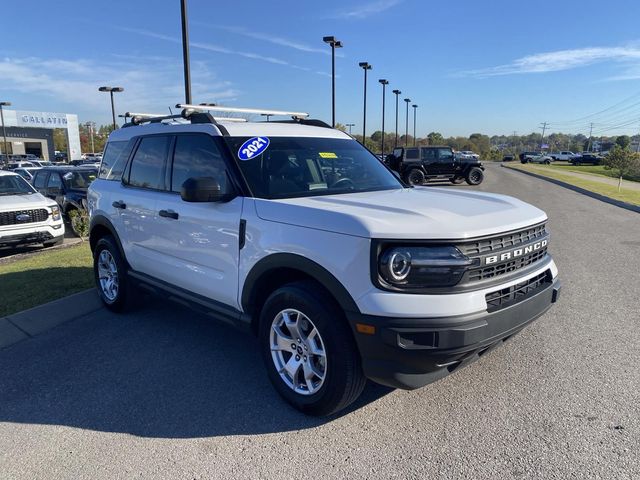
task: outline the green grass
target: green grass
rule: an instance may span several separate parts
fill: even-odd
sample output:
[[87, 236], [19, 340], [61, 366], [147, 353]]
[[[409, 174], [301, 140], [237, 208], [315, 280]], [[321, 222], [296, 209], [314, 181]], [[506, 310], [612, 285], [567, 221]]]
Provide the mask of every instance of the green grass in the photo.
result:
[[[606, 168], [602, 165], [591, 165], [577, 166], [569, 164], [559, 164], [555, 163], [550, 166], [555, 169], [573, 172], [599, 175], [616, 179], [618, 178], [617, 172]], [[628, 176], [624, 176], [623, 179], [631, 181], [640, 181], [639, 177]]]
[[90, 288], [94, 285], [92, 269], [92, 256], [87, 242], [69, 247], [56, 249], [46, 249], [19, 259], [0, 264], [0, 317], [33, 307]]
[[636, 205], [640, 205], [640, 191], [622, 188], [621, 192], [618, 192], [617, 186], [605, 184], [596, 180], [589, 180], [575, 177], [561, 173], [555, 169], [544, 166], [532, 165], [528, 164], [526, 165], [511, 165], [510, 168], [526, 170], [551, 178], [556, 179], [575, 186], [621, 201]]

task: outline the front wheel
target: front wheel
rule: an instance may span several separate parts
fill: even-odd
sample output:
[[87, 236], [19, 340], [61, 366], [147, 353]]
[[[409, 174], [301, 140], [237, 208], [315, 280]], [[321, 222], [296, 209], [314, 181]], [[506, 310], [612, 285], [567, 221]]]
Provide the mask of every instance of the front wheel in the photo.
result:
[[550, 165], [551, 163], [551, 161], [549, 160], [545, 160], [544, 163], [546, 165]]
[[419, 186], [424, 184], [425, 180], [425, 175], [423, 171], [417, 168], [412, 168], [407, 175], [407, 183], [414, 186]]
[[472, 167], [467, 173], [466, 178], [466, 182], [470, 185], [479, 185], [483, 181], [484, 175], [483, 170], [477, 167]]
[[319, 416], [329, 415], [346, 407], [358, 398], [366, 382], [361, 366], [360, 357], [351, 332], [341, 311], [332, 298], [313, 282], [295, 282], [281, 287], [271, 294], [265, 303], [261, 313], [259, 339], [264, 362], [270, 379], [278, 393], [290, 404], [304, 413]]

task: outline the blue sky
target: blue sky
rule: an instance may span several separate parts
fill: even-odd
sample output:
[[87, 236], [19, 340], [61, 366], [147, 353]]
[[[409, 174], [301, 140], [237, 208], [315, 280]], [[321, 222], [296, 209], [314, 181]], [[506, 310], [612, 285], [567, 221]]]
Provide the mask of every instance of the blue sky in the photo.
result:
[[[525, 2], [472, 0], [440, 2], [430, 0], [278, 1], [235, 1], [189, 0], [189, 8], [194, 101], [309, 111], [313, 117], [330, 121], [330, 50], [322, 41], [323, 35], [334, 35], [345, 44], [337, 59], [337, 122], [357, 124], [353, 131], [361, 133], [363, 73], [357, 62], [368, 61], [374, 67], [369, 73], [367, 132], [381, 128], [381, 89], [378, 78], [389, 79], [386, 130], [394, 128], [393, 88], [418, 104], [418, 135], [435, 130], [447, 135], [530, 133], [544, 121], [550, 122], [550, 131], [588, 132], [588, 123], [595, 122], [594, 131], [610, 134], [636, 133], [640, 127], [640, 2], [552, 1]], [[3, 23], [0, 33], [0, 100], [12, 101], [15, 109], [79, 113], [81, 121], [109, 122], [110, 114], [107, 96], [96, 91], [103, 84], [121, 85], [127, 90], [116, 97], [118, 111], [167, 112], [167, 107], [183, 100], [179, 0], [112, 0], [101, 2], [25, 0], [3, 4]], [[400, 131], [404, 130], [404, 105], [401, 100]]]

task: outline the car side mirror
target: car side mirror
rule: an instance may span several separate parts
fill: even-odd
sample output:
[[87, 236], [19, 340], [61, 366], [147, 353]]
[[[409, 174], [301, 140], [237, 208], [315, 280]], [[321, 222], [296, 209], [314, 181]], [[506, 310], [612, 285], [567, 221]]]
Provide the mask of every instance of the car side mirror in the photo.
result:
[[190, 202], [215, 202], [228, 201], [234, 196], [226, 192], [223, 192], [219, 181], [211, 177], [203, 177], [193, 178], [194, 177], [188, 179], [182, 184], [181, 191], [181, 197], [183, 201]]

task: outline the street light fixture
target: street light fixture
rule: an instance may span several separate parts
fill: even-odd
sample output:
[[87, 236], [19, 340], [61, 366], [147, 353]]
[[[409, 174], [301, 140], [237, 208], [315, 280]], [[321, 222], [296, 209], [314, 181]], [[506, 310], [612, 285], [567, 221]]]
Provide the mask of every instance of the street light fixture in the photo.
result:
[[379, 79], [379, 82], [382, 86], [382, 128], [381, 147], [381, 151], [382, 157], [384, 160], [384, 150], [385, 128], [385, 94], [386, 86], [390, 83], [385, 79]]
[[355, 124], [353, 123], [347, 123], [346, 125], [349, 129], [349, 133], [351, 136], [351, 130], [354, 125], [355, 127]]
[[332, 123], [332, 127], [335, 128], [335, 48], [343, 48], [342, 41], [336, 40], [334, 36], [324, 36], [323, 41], [331, 46], [332, 66]]
[[409, 103], [412, 101], [408, 98], [403, 99], [406, 103], [406, 114], [405, 133], [405, 147], [408, 146], [408, 113]]
[[4, 155], [5, 163], [8, 163], [9, 159], [8, 155], [7, 142], [6, 130], [3, 112], [3, 106], [11, 106], [11, 102], [4, 101], [0, 103], [0, 117], [2, 122], [3, 140], [3, 151]]
[[397, 90], [393, 90], [393, 94], [394, 93], [396, 97], [395, 108], [395, 137], [394, 148], [396, 148], [398, 144], [398, 95], [402, 93], [401, 91], [396, 89]]
[[363, 126], [362, 145], [365, 145], [366, 125], [366, 105], [367, 83], [367, 71], [372, 69], [372, 66], [367, 62], [360, 62], [359, 67], [363, 68], [364, 72], [364, 98], [363, 121]]
[[125, 91], [123, 87], [116, 87], [104, 86], [97, 89], [101, 92], [110, 92], [111, 106], [112, 113], [113, 131], [117, 128], [115, 116], [114, 99], [113, 95], [115, 91], [117, 93]]
[[414, 140], [413, 142], [413, 146], [416, 146], [416, 114], [418, 106], [419, 105], [413, 104], [412, 106], [414, 110], [413, 133]]

